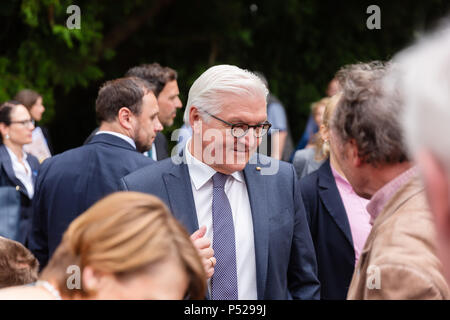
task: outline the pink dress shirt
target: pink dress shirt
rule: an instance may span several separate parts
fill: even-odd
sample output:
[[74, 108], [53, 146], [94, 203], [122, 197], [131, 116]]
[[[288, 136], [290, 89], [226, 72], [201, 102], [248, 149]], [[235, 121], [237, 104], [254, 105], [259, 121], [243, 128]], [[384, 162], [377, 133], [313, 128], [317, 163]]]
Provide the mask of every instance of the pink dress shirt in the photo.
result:
[[371, 230], [372, 226], [369, 221], [371, 217], [366, 208], [369, 201], [357, 195], [348, 181], [337, 172], [330, 164], [335, 181], [340, 195], [345, 208], [350, 226], [353, 242], [355, 254], [355, 266], [364, 247], [367, 238]]

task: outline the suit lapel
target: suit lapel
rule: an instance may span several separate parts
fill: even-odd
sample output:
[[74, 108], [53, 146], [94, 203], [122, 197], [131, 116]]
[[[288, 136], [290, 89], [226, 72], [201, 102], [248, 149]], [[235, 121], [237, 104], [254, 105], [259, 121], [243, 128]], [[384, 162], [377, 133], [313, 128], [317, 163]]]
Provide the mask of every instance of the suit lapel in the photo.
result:
[[169, 200], [171, 210], [176, 218], [183, 224], [190, 234], [196, 231], [199, 227], [198, 222], [189, 174], [187, 165], [184, 162], [179, 165], [175, 165], [171, 171], [163, 175], [164, 184], [165, 184]]
[[265, 295], [265, 291], [267, 275], [269, 244], [269, 215], [266, 204], [268, 198], [267, 193], [267, 188], [265, 184], [265, 180], [260, 173], [261, 171], [257, 170], [255, 164], [247, 164], [244, 170], [244, 174], [250, 203], [253, 225], [255, 250], [258, 299], [263, 299]]
[[344, 234], [349, 243], [353, 247], [353, 243], [351, 231], [346, 211], [341, 198], [332, 173], [329, 161], [328, 161], [319, 169], [318, 173], [319, 181], [318, 180], [319, 188], [319, 195], [327, 210], [339, 228]]
[[0, 148], [0, 160], [6, 174], [9, 179], [12, 183], [16, 185], [16, 190], [18, 186], [19, 187], [19, 191], [23, 193], [25, 196], [29, 197], [25, 187], [21, 181], [16, 177], [13, 169], [11, 159], [7, 150], [6, 149], [5, 145], [1, 145]]

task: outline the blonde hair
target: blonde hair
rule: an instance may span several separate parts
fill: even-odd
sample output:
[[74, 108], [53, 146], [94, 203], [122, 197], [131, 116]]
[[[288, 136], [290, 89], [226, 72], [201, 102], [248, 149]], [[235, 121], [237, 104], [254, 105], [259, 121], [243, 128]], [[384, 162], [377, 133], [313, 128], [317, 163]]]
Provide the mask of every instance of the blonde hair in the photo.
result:
[[71, 223], [64, 235], [61, 243], [47, 266], [44, 270], [41, 278], [45, 280], [55, 279], [61, 294], [70, 297], [77, 293], [87, 297], [91, 294], [84, 289], [76, 290], [68, 289], [66, 283], [68, 275], [65, 270], [71, 265], [78, 265], [82, 271], [88, 265], [99, 271], [111, 273], [119, 277], [129, 276], [140, 272], [144, 269], [153, 266], [170, 258], [176, 257], [183, 266], [190, 281], [187, 294], [193, 299], [203, 299], [206, 291], [206, 276], [196, 249], [193, 245], [188, 234], [181, 225], [177, 222], [163, 202], [154, 196], [135, 192], [118, 192], [99, 201]]
[[315, 117], [318, 112], [320, 106], [327, 105], [329, 103], [330, 99], [329, 97], [325, 97], [311, 104], [311, 112]]
[[[335, 110], [341, 96], [340, 91], [338, 93], [331, 97], [327, 99], [327, 102], [324, 111], [321, 125], [323, 125], [326, 129], [330, 130], [330, 124]], [[316, 152], [315, 153], [315, 158], [318, 162], [328, 158], [330, 154], [330, 148], [329, 143], [327, 143], [323, 140], [321, 135], [321, 131], [319, 130], [316, 141], [315, 148]]]

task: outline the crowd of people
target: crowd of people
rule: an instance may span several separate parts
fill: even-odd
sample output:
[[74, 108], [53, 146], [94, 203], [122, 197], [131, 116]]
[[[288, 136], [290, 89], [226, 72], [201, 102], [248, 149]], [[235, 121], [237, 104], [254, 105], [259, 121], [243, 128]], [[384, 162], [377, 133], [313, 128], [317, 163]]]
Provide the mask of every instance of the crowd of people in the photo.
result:
[[309, 126], [294, 153], [285, 111], [279, 99], [269, 93], [268, 82], [262, 74], [230, 65], [212, 66], [200, 75], [190, 87], [179, 144], [169, 153], [167, 138], [160, 132], [171, 125], [181, 106], [176, 70], [154, 63], [132, 67], [122, 78], [108, 81], [100, 87], [96, 101], [96, 113], [99, 125], [80, 147], [54, 155], [47, 130], [37, 125], [45, 109], [40, 94], [25, 89], [0, 106], [0, 286], [0, 299], [147, 299], [282, 300], [445, 299], [450, 299], [450, 144], [447, 123], [450, 119], [450, 26], [444, 26], [386, 62], [372, 61], [345, 65], [336, 73], [327, 90], [328, 96], [313, 104], [311, 120], [315, 127]]

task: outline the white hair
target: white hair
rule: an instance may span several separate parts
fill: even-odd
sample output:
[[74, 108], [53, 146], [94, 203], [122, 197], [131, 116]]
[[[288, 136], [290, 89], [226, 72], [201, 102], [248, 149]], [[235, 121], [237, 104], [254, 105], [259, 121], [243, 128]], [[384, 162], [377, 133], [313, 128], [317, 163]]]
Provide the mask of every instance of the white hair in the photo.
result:
[[387, 88], [393, 89], [399, 93], [403, 104], [402, 124], [405, 131], [406, 142], [412, 157], [419, 151], [426, 148], [450, 168], [450, 23], [442, 28], [422, 39], [415, 45], [397, 54], [393, 60], [393, 68], [386, 82]]
[[266, 100], [268, 92], [267, 88], [259, 78], [248, 70], [244, 70], [236, 66], [228, 65], [218, 65], [210, 68], [203, 73], [193, 84], [190, 88], [184, 116], [184, 121], [187, 126], [190, 126], [189, 121], [189, 116], [192, 105], [202, 111], [202, 117], [208, 121], [209, 117], [205, 112], [215, 115], [222, 111], [225, 98], [231, 95], [239, 97], [251, 97], [262, 98]]

